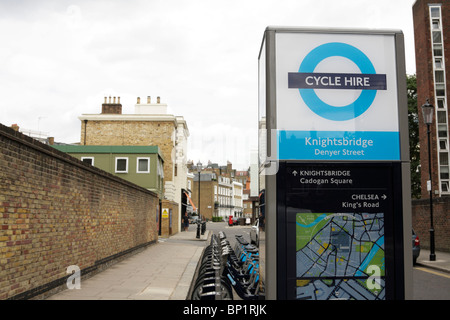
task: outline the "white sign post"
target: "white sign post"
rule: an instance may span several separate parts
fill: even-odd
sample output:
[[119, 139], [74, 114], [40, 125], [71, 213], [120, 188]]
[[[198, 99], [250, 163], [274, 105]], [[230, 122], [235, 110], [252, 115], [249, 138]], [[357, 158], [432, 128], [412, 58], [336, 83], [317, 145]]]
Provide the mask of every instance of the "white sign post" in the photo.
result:
[[[268, 27], [265, 32], [259, 56], [259, 181], [261, 202], [259, 209], [265, 226], [260, 231], [260, 278], [265, 290], [264, 295], [266, 299], [411, 299], [412, 267], [409, 144], [403, 33], [399, 30], [320, 29]], [[345, 290], [346, 286], [352, 287], [352, 292]]]

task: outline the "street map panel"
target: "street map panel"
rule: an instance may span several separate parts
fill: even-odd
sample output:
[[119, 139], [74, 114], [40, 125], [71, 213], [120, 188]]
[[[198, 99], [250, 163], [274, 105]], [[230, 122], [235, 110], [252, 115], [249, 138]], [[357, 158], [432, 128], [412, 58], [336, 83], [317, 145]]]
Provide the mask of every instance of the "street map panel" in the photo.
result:
[[296, 259], [297, 299], [329, 300], [334, 299], [351, 299], [364, 300], [385, 299], [385, 267], [384, 232], [384, 213], [296, 213]]

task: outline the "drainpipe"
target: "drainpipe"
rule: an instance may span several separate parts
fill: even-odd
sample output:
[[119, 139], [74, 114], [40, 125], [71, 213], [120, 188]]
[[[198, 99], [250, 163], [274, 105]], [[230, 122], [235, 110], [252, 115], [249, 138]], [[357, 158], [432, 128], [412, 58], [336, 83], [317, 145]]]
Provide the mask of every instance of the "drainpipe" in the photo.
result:
[[84, 145], [86, 145], [86, 140], [87, 134], [86, 130], [87, 132], [87, 124], [88, 120], [86, 120], [88, 119], [84, 120], [85, 127], [84, 130]]

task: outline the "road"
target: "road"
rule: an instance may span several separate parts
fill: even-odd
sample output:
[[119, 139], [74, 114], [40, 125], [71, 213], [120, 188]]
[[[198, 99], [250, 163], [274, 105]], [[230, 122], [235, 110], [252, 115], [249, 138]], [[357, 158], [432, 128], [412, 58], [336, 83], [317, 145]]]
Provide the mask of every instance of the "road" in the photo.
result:
[[207, 228], [212, 231], [217, 235], [219, 231], [223, 231], [226, 235], [228, 240], [229, 240], [231, 246], [234, 248], [235, 241], [235, 236], [237, 235], [241, 235], [245, 238], [244, 239], [250, 242], [250, 232], [251, 226], [242, 226], [238, 225], [234, 226], [230, 226], [225, 222], [222, 222], [218, 223], [207, 223]]
[[433, 270], [428, 268], [420, 267], [414, 267], [413, 274], [413, 300], [450, 300], [450, 274], [448, 273]]
[[[435, 271], [431, 269], [422, 267], [414, 267], [413, 272], [413, 300], [450, 300], [450, 273]], [[251, 226], [229, 226], [224, 222], [220, 223], [207, 223], [207, 228], [217, 234], [220, 231], [226, 232], [225, 233], [232, 246], [234, 246], [235, 240], [235, 235], [242, 235], [248, 241], [250, 241], [249, 233], [250, 233]]]

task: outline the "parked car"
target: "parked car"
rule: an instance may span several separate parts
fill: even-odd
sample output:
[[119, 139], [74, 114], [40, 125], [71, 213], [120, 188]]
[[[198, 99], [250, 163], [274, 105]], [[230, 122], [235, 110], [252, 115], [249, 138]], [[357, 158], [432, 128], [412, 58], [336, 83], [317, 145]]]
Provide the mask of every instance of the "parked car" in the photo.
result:
[[259, 246], [259, 219], [256, 219], [256, 220], [255, 224], [251, 227], [250, 234], [250, 241], [251, 243], [257, 245], [255, 246]]
[[419, 238], [416, 234], [414, 230], [412, 230], [412, 242], [413, 260], [413, 265], [415, 265], [420, 254], [420, 242]]

